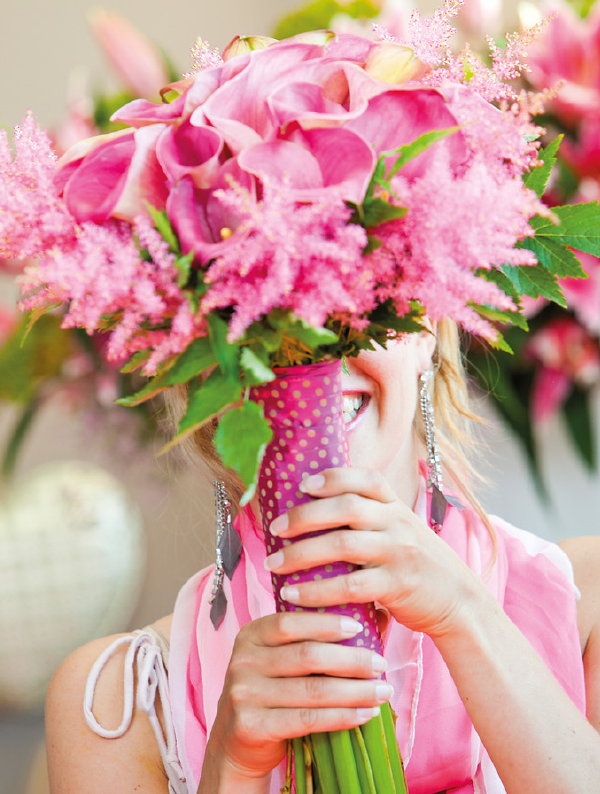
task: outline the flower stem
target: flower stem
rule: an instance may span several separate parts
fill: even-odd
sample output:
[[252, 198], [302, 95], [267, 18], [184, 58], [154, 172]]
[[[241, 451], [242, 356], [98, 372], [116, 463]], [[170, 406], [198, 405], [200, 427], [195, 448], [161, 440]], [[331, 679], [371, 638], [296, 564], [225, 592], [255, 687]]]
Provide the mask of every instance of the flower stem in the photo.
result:
[[341, 794], [338, 784], [334, 764], [328, 733], [315, 733], [310, 736], [312, 750], [319, 779], [319, 789], [325, 794]]
[[395, 718], [389, 701], [381, 706], [381, 714], [392, 774], [395, 784], [397, 794], [407, 794], [408, 790], [402, 760], [399, 753], [395, 729]]
[[295, 778], [296, 794], [307, 794], [307, 778], [311, 771], [310, 767], [306, 762], [302, 738], [297, 738], [293, 740], [294, 765]]
[[376, 787], [377, 794], [397, 794], [394, 780], [391, 769], [389, 757], [381, 715], [378, 715], [362, 726], [361, 730], [370, 760]]
[[359, 779], [350, 736], [349, 730], [340, 730], [329, 733], [330, 742], [337, 778], [343, 794], [363, 794]]
[[361, 790], [362, 794], [377, 794], [371, 765], [362, 734], [359, 727], [355, 727], [350, 733], [358, 773], [361, 786]]

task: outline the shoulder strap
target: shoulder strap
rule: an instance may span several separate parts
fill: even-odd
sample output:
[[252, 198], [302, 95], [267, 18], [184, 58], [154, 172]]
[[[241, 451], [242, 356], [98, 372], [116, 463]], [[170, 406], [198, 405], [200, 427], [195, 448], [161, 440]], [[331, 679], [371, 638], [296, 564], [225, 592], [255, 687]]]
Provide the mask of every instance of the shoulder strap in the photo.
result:
[[[135, 707], [147, 714], [155, 736], [169, 783], [169, 794], [188, 794], [185, 776], [178, 757], [176, 739], [172, 720], [166, 664], [163, 655], [165, 646], [168, 654], [168, 644], [161, 634], [149, 626], [118, 638], [104, 650], [93, 665], [87, 678], [84, 699], [84, 715], [87, 724], [93, 732], [104, 738], [113, 739], [121, 737], [130, 727]], [[111, 657], [124, 645], [128, 645], [124, 663], [123, 696], [123, 710], [121, 722], [116, 729], [108, 729], [99, 724], [93, 712], [93, 702], [96, 686], [103, 669]], [[156, 697], [161, 701], [164, 729], [156, 713]], [[137, 672], [137, 693], [135, 683], [135, 672]]]

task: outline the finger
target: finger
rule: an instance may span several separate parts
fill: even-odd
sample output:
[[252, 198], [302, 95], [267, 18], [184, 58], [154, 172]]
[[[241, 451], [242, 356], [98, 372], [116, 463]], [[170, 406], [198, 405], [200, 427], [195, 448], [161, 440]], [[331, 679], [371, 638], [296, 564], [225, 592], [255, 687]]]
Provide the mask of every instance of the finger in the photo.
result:
[[332, 643], [341, 641], [355, 636], [364, 629], [361, 623], [349, 617], [333, 614], [310, 612], [283, 612], [262, 617], [243, 627], [238, 638], [239, 642], [248, 641], [254, 645], [275, 647], [307, 640], [311, 640]]
[[323, 675], [311, 675], [311, 676], [281, 679], [276, 682], [271, 679], [260, 678], [248, 679], [232, 685], [229, 692], [230, 699], [235, 704], [243, 705], [251, 702], [255, 706], [266, 708], [305, 708], [309, 707], [322, 708], [345, 708], [374, 707], [388, 701], [393, 694], [393, 688], [383, 680], [346, 679]]
[[318, 473], [307, 476], [301, 482], [299, 488], [302, 492], [321, 497], [333, 496], [345, 493], [354, 493], [369, 499], [387, 503], [395, 501], [398, 497], [383, 475], [375, 470], [363, 468], [348, 468], [331, 468]]
[[278, 647], [276, 649], [263, 647], [254, 650], [255, 655], [249, 663], [265, 677], [271, 678], [291, 678], [315, 674], [329, 675], [344, 678], [377, 678], [387, 670], [387, 662], [382, 656], [366, 648], [308, 641]]
[[355, 530], [334, 530], [324, 535], [296, 542], [267, 557], [264, 564], [266, 569], [270, 571], [285, 574], [340, 561], [364, 566], [380, 564], [389, 556], [391, 541], [387, 533]]
[[275, 741], [303, 737], [309, 734], [348, 729], [364, 724], [380, 713], [380, 706], [372, 708], [314, 708], [310, 707], [297, 709], [284, 708], [262, 709], [254, 709], [250, 711], [245, 711], [243, 717], [243, 725], [238, 726], [238, 730], [251, 737], [262, 736], [265, 741]]
[[281, 598], [289, 603], [306, 607], [326, 607], [349, 603], [358, 604], [367, 603], [371, 601], [383, 601], [382, 597], [388, 588], [388, 575], [385, 567], [359, 569], [348, 574], [314, 582], [304, 582], [285, 585], [281, 590]]
[[277, 517], [270, 525], [269, 529], [273, 535], [290, 538], [316, 531], [348, 526], [353, 529], [378, 531], [386, 528], [389, 505], [363, 497], [354, 493], [346, 493], [332, 497], [317, 499], [300, 505]]

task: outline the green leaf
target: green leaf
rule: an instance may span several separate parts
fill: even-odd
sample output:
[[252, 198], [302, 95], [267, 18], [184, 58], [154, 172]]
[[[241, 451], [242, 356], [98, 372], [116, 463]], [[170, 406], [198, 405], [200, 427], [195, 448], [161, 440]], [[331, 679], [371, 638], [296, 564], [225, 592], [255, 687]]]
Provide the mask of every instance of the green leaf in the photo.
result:
[[334, 17], [338, 14], [342, 13], [358, 19], [366, 19], [376, 17], [380, 11], [378, 3], [373, 0], [312, 0], [311, 2], [300, 4], [298, 9], [281, 18], [274, 30], [274, 37], [279, 39], [288, 38], [297, 34], [315, 30], [323, 30], [329, 28]]
[[405, 207], [400, 207], [392, 204], [380, 197], [366, 201], [363, 207], [362, 217], [364, 227], [368, 229], [379, 225], [386, 222], [404, 217], [409, 209]]
[[450, 128], [435, 130], [425, 133], [420, 136], [412, 142], [404, 145], [395, 150], [385, 152], [381, 154], [381, 158], [386, 158], [399, 155], [387, 175], [388, 180], [401, 170], [404, 165], [421, 154], [439, 141], [460, 130], [460, 126], [455, 126]]
[[275, 380], [275, 375], [269, 365], [269, 357], [267, 352], [262, 348], [264, 355], [260, 354], [260, 344], [253, 349], [249, 347], [243, 347], [241, 355], [241, 365], [245, 375], [244, 381], [245, 385], [257, 385]]
[[533, 298], [544, 297], [566, 308], [567, 304], [556, 277], [540, 264], [533, 266], [520, 266], [502, 265], [502, 272], [508, 277], [519, 294], [526, 295]]
[[368, 240], [367, 244], [363, 250], [361, 255], [366, 256], [371, 253], [380, 248], [383, 244], [382, 240], [372, 235], [368, 235], [367, 240]]
[[536, 239], [544, 237], [583, 252], [600, 257], [600, 204], [596, 202], [585, 203], [553, 207], [552, 212], [559, 218], [559, 223], [555, 224], [549, 219], [537, 216], [529, 222], [536, 232]]
[[550, 272], [560, 277], [586, 278], [588, 276], [583, 269], [580, 262], [570, 249], [548, 237], [537, 237], [531, 238], [526, 238], [518, 243], [518, 247], [530, 250], [536, 255], [538, 262]]
[[516, 289], [510, 278], [504, 273], [502, 271], [495, 268], [488, 270], [489, 269], [480, 268], [475, 273], [475, 275], [495, 284], [519, 306], [520, 293]]
[[538, 161], [544, 164], [535, 168], [524, 177], [525, 186], [532, 190], [541, 198], [544, 193], [553, 168], [557, 160], [557, 154], [564, 138], [564, 134], [560, 134], [545, 148], [541, 150], [538, 156]]
[[590, 471], [595, 471], [597, 466], [594, 425], [591, 408], [591, 400], [589, 392], [579, 388], [574, 387], [562, 406], [562, 411], [568, 432], [574, 447]]
[[[166, 452], [182, 440], [187, 437], [213, 418], [240, 399], [242, 394], [242, 387], [239, 382], [235, 383], [225, 377], [221, 371], [217, 369], [202, 383], [196, 383], [189, 389], [187, 410], [180, 422], [176, 436], [162, 448], [161, 453]], [[246, 442], [239, 444], [240, 436], [237, 440], [239, 447], [244, 447]]]
[[495, 308], [483, 305], [472, 305], [477, 312], [490, 321], [505, 324], [511, 324], [517, 326], [526, 332], [529, 328], [527, 320], [521, 313], [499, 310]]
[[219, 421], [215, 437], [215, 447], [225, 466], [237, 472], [246, 488], [241, 500], [242, 507], [251, 500], [255, 492], [260, 464], [265, 450], [273, 435], [271, 428], [264, 416], [262, 407], [247, 399], [241, 406], [233, 408], [223, 415]]
[[303, 320], [288, 312], [284, 313], [282, 312], [274, 311], [269, 314], [269, 321], [276, 329], [281, 330], [283, 334], [299, 341], [312, 351], [320, 346], [328, 345], [337, 342], [339, 338], [337, 334], [326, 328], [322, 327], [316, 328], [309, 325]]
[[126, 407], [134, 407], [148, 400], [168, 388], [177, 384], [186, 383], [217, 363], [212, 348], [208, 339], [204, 337], [193, 341], [183, 353], [170, 365], [168, 369], [151, 380], [139, 391], [133, 395], [121, 398], [115, 402]]
[[168, 244], [172, 253], [180, 254], [180, 247], [178, 239], [173, 229], [167, 214], [165, 210], [158, 210], [147, 202], [145, 202], [146, 208], [151, 216], [156, 228]]
[[41, 382], [61, 375], [63, 363], [73, 352], [74, 334], [61, 329], [62, 316], [42, 313], [32, 326], [30, 317], [25, 316], [0, 349], [0, 399], [21, 403], [29, 403], [38, 391]]
[[140, 368], [148, 360], [152, 353], [152, 349], [149, 349], [136, 352], [124, 366], [120, 368], [120, 372], [124, 374], [129, 374]]
[[240, 348], [238, 344], [232, 344], [227, 341], [228, 325], [216, 312], [212, 312], [207, 319], [209, 330], [209, 338], [215, 356], [220, 368], [226, 377], [233, 382], [239, 382], [240, 352]]
[[194, 253], [192, 251], [186, 255], [177, 257], [175, 261], [175, 266], [178, 272], [178, 276], [177, 283], [180, 288], [185, 288], [189, 281], [192, 269], [192, 265], [194, 258]]

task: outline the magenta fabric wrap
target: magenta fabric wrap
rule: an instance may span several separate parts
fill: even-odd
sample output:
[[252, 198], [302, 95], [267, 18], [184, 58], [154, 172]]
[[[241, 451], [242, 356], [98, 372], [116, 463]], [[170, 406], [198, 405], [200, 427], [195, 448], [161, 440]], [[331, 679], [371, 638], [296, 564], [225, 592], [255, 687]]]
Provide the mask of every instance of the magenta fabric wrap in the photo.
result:
[[[298, 486], [305, 475], [317, 473], [328, 468], [349, 465], [348, 449], [344, 426], [341, 375], [341, 360], [276, 369], [277, 380], [252, 389], [251, 398], [262, 406], [273, 431], [273, 439], [266, 451], [259, 476], [258, 489], [267, 553], [272, 554], [291, 542], [274, 536], [269, 531], [271, 520], [295, 506], [310, 501], [311, 497], [299, 491]], [[349, 616], [359, 621], [364, 627], [362, 632], [341, 644], [366, 647], [382, 654], [382, 644], [377, 625], [376, 611], [373, 604], [344, 604], [334, 607], [316, 609], [292, 605], [281, 598], [280, 591], [284, 585], [329, 578], [346, 574], [357, 569], [356, 565], [339, 562], [288, 575], [271, 574], [277, 611], [326, 611]], [[323, 533], [319, 531], [302, 537], [308, 537]]]

